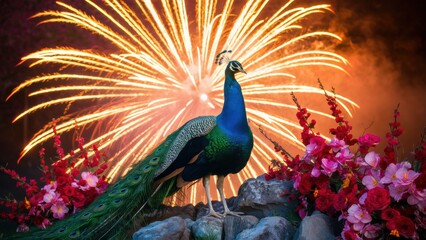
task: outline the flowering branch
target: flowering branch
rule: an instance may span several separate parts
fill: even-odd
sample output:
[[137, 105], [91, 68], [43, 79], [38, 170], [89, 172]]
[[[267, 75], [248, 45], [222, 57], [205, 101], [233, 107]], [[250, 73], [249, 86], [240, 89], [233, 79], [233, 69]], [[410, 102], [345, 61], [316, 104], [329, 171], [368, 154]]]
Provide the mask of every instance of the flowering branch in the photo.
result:
[[[89, 155], [84, 146], [84, 138], [78, 136], [76, 140], [81, 153], [78, 157], [72, 150], [69, 154], [69, 158], [66, 158], [65, 152], [62, 146], [61, 137], [56, 130], [56, 122], [54, 119], [52, 129], [54, 134], [53, 139], [53, 144], [58, 160], [49, 167], [46, 163], [45, 158], [45, 147], [39, 151], [40, 162], [40, 166], [42, 174], [39, 179], [42, 186], [41, 189], [35, 179], [30, 179], [28, 184], [26, 177], [21, 177], [13, 170], [0, 167], [1, 171], [8, 175], [17, 182], [16, 186], [23, 188], [26, 192], [25, 200], [19, 201], [11, 197], [0, 199], [0, 204], [6, 207], [10, 211], [6, 212], [0, 212], [0, 218], [18, 222], [17, 232], [28, 231], [31, 223], [39, 227], [44, 228], [48, 227], [51, 223], [51, 219], [62, 219], [68, 215], [75, 213], [92, 202], [99, 195], [105, 191], [108, 185], [106, 178], [103, 173], [108, 167], [105, 162], [100, 164], [104, 154], [100, 152], [96, 145], [92, 145], [93, 157], [89, 159]], [[84, 159], [83, 164], [87, 169], [83, 171], [75, 167], [76, 163], [80, 159]], [[75, 129], [75, 135], [77, 135], [78, 126]]]
[[[266, 179], [276, 178], [293, 181], [294, 194], [298, 197], [300, 203], [296, 210], [301, 218], [316, 210], [338, 218], [345, 224], [340, 238], [347, 239], [386, 239], [390, 237], [400, 237], [414, 239], [424, 239], [426, 232], [426, 167], [424, 163], [426, 159], [426, 141], [425, 132], [421, 137], [421, 142], [414, 152], [414, 159], [411, 163], [407, 161], [397, 161], [396, 152], [400, 144], [398, 137], [403, 133], [399, 120], [399, 105], [394, 111], [393, 120], [390, 124], [390, 130], [386, 135], [387, 145], [382, 156], [373, 149], [380, 143], [380, 137], [367, 133], [355, 139], [350, 132], [352, 128], [341, 114], [335, 97], [331, 96], [324, 90], [326, 100], [338, 126], [329, 130], [335, 137], [328, 141], [312, 131], [316, 122], [313, 120], [308, 124], [310, 113], [299, 104], [295, 95], [291, 94], [298, 110], [296, 115], [302, 128], [302, 140], [306, 147], [303, 156], [297, 155], [290, 159], [284, 153], [284, 163], [274, 160], [266, 175]], [[282, 151], [278, 143], [269, 138], [274, 145], [274, 149]]]

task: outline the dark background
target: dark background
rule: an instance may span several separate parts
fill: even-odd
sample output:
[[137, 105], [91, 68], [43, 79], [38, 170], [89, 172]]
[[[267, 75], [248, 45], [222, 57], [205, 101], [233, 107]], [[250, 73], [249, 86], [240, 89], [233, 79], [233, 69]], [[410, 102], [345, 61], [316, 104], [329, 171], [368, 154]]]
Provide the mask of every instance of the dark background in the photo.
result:
[[[405, 132], [403, 139], [405, 152], [411, 151], [420, 138], [420, 134], [426, 124], [426, 109], [425, 105], [426, 83], [426, 29], [425, 8], [420, 0], [405, 1], [401, 0], [329, 0], [335, 12], [329, 30], [337, 33], [345, 38], [345, 43], [336, 50], [352, 63], [348, 70], [350, 78], [336, 87], [341, 94], [350, 98], [360, 105], [362, 109], [356, 110], [351, 122], [354, 127], [356, 136], [366, 130], [383, 136], [387, 128], [386, 123], [391, 120], [393, 109], [400, 102], [401, 119]], [[40, 111], [35, 119], [28, 120], [22, 119], [12, 124], [13, 118], [24, 109], [27, 103], [24, 90], [7, 101], [5, 99], [17, 85], [26, 79], [40, 74], [42, 69], [32, 69], [25, 65], [17, 65], [22, 57], [43, 47], [52, 47], [58, 45], [95, 47], [101, 44], [96, 37], [84, 38], [80, 36], [89, 36], [86, 32], [75, 27], [65, 28], [52, 24], [44, 24], [37, 27], [38, 19], [29, 19], [35, 13], [56, 7], [54, 0], [0, 0], [0, 7], [0, 161], [0, 165], [17, 168], [16, 161], [25, 143], [50, 117], [47, 111]], [[38, 159], [36, 154], [30, 154], [19, 165], [20, 172], [28, 177], [37, 176]], [[0, 193], [14, 191], [14, 187], [4, 176], [0, 176]], [[74, 1], [77, 8], [81, 3]]]

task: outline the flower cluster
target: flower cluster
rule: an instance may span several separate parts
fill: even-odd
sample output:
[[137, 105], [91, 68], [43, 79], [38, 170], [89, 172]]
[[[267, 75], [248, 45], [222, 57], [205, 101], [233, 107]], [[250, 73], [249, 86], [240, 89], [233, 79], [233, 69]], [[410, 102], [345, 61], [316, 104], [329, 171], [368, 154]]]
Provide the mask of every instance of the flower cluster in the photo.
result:
[[[61, 139], [56, 130], [55, 120], [53, 126], [53, 138], [54, 142], [53, 146], [56, 152], [58, 158], [50, 167], [46, 165], [45, 154], [45, 147], [39, 151], [41, 169], [42, 173], [39, 181], [31, 178], [28, 182], [26, 177], [20, 177], [16, 171], [1, 167], [0, 170], [16, 181], [16, 187], [25, 189], [25, 196], [24, 200], [20, 201], [10, 197], [0, 199], [0, 205], [4, 205], [8, 210], [8, 212], [0, 212], [0, 218], [18, 222], [18, 232], [28, 231], [31, 223], [41, 228], [45, 228], [52, 224], [50, 220], [57, 219], [62, 219], [68, 215], [75, 213], [89, 204], [99, 195], [104, 192], [108, 185], [107, 179], [103, 174], [108, 167], [106, 163], [101, 161], [105, 156], [94, 144], [92, 147], [93, 151], [87, 152], [84, 147], [84, 138], [80, 137], [75, 138], [78, 145], [78, 155], [72, 150], [67, 156], [61, 145]], [[86, 167], [82, 171], [76, 166], [81, 163]], [[74, 133], [78, 132], [77, 125]]]
[[390, 131], [386, 135], [387, 144], [383, 154], [379, 154], [375, 148], [381, 141], [380, 137], [367, 133], [356, 139], [350, 134], [351, 126], [342, 116], [335, 98], [326, 94], [327, 101], [338, 126], [329, 130], [334, 137], [330, 140], [313, 131], [315, 120], [308, 121], [310, 116], [306, 108], [302, 108], [293, 94], [294, 100], [298, 108], [297, 118], [303, 128], [301, 137], [306, 149], [304, 155], [292, 157], [273, 141], [276, 151], [280, 151], [285, 157], [282, 163], [275, 160], [266, 175], [266, 179], [275, 178], [293, 180], [294, 189], [300, 203], [297, 209], [299, 216], [303, 218], [314, 210], [318, 210], [331, 216], [336, 217], [345, 224], [340, 238], [347, 239], [373, 239], [395, 237], [418, 239], [425, 237], [426, 221], [426, 163], [426, 138], [423, 134], [419, 147], [415, 151], [410, 161], [398, 161], [399, 136], [404, 132], [400, 127], [398, 107], [394, 113], [394, 120], [390, 125]]

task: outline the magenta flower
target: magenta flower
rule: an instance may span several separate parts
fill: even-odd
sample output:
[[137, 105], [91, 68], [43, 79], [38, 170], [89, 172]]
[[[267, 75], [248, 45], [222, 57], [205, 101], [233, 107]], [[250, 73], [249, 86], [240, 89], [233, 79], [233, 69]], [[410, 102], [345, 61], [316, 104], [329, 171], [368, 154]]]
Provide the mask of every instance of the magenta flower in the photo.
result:
[[67, 207], [64, 203], [63, 201], [58, 201], [54, 203], [50, 209], [52, 211], [53, 215], [54, 218], [59, 219], [63, 219], [66, 213], [68, 213], [69, 209]]
[[380, 137], [372, 134], [367, 133], [362, 136], [358, 138], [358, 142], [360, 146], [364, 146], [369, 147], [375, 146], [380, 143]]
[[314, 166], [311, 172], [311, 176], [314, 177], [319, 177], [321, 173], [321, 172], [318, 167]]
[[338, 163], [332, 160], [326, 159], [328, 158], [324, 158], [320, 161], [322, 162], [321, 166], [323, 170], [320, 171], [326, 175], [331, 176], [336, 170], [338, 166]]
[[325, 139], [319, 136], [315, 136], [311, 138], [309, 143], [306, 147], [306, 155], [315, 155], [319, 153], [324, 149], [325, 143]]
[[360, 231], [362, 228], [363, 230], [364, 225], [370, 222], [371, 222], [372, 218], [368, 212], [367, 210], [361, 208], [361, 206], [357, 204], [353, 204], [348, 210], [348, 214], [347, 219], [349, 222], [353, 224], [353, 229], [357, 231]]
[[380, 159], [380, 158], [379, 154], [378, 154], [373, 151], [372, 151], [368, 153], [367, 153], [364, 158], [365, 162], [370, 166], [374, 168], [376, 168], [378, 166]]
[[380, 183], [380, 171], [376, 170], [371, 170], [371, 175], [365, 175], [362, 180], [362, 184], [368, 188], [366, 189], [370, 189], [369, 190], [373, 188], [378, 187], [378, 186], [383, 187], [383, 184]]

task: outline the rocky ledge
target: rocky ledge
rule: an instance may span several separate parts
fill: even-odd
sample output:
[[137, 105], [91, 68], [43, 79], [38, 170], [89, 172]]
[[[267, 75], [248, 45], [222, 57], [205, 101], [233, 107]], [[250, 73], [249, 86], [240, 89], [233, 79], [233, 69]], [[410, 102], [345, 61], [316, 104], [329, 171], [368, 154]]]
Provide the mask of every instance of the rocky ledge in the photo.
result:
[[[244, 212], [241, 217], [227, 216], [223, 218], [207, 217], [208, 208], [205, 204], [190, 205], [179, 207], [164, 207], [156, 211], [144, 216], [144, 222], [151, 222], [133, 234], [133, 240], [151, 240], [155, 239], [172, 240], [204, 239], [219, 240], [247, 239], [251, 240], [296, 239], [304, 240], [313, 239], [335, 239], [337, 234], [334, 228], [337, 224], [326, 215], [316, 212], [310, 216], [305, 218], [300, 222], [294, 212], [298, 202], [279, 195], [286, 190], [290, 190], [293, 182], [276, 180], [266, 181], [263, 175], [255, 179], [249, 179], [240, 187], [238, 196], [227, 200], [228, 205], [232, 211]], [[213, 202], [214, 209], [219, 212], [224, 212], [221, 202]]]

